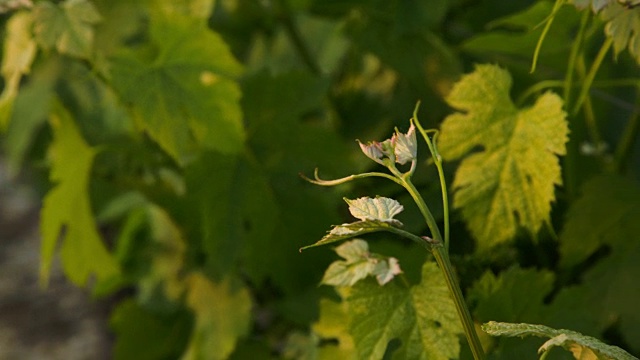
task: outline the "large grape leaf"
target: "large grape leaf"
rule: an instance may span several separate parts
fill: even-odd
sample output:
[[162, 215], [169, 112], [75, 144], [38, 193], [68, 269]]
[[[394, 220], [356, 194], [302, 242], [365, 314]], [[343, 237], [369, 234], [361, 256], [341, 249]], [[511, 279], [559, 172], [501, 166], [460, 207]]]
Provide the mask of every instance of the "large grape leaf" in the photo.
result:
[[188, 287], [186, 299], [186, 303], [195, 315], [195, 326], [187, 349], [181, 360], [218, 359], [227, 359], [235, 347], [238, 337], [246, 335], [250, 329], [251, 311], [252, 302], [247, 288], [239, 286], [228, 279], [218, 283], [214, 283], [201, 273], [195, 272], [189, 275], [185, 281]]
[[401, 285], [396, 280], [383, 287], [371, 280], [358, 282], [353, 288], [342, 288], [341, 292], [349, 317], [348, 329], [353, 339], [359, 359], [382, 359], [390, 341], [397, 338], [402, 342], [394, 354], [394, 358], [403, 359], [409, 358], [432, 359], [454, 359], [458, 357], [460, 348], [458, 336], [462, 333], [462, 328], [445, 282], [436, 264], [432, 262], [428, 262], [423, 265], [421, 283], [410, 288]]
[[452, 160], [465, 156], [456, 173], [452, 186], [455, 192], [453, 205], [460, 210], [482, 249], [512, 239], [520, 225], [534, 234], [549, 217], [551, 203], [554, 199], [554, 186], [562, 183], [558, 155], [564, 154], [568, 131], [560, 97], [550, 92], [543, 94], [532, 107], [519, 109], [514, 105], [509, 96], [512, 81], [508, 71], [492, 65], [479, 65], [474, 72], [465, 76], [456, 84], [446, 100], [454, 108], [460, 111], [447, 117], [443, 122], [439, 144], [440, 152], [445, 159]]
[[132, 105], [139, 127], [150, 135], [168, 153], [180, 163], [184, 163], [195, 153], [196, 145], [226, 153], [238, 152], [242, 148], [244, 137], [241, 110], [239, 104], [240, 90], [235, 79], [240, 75], [242, 67], [232, 56], [227, 46], [219, 35], [211, 31], [200, 21], [176, 15], [169, 19], [159, 16], [152, 19], [149, 36], [154, 49], [123, 53], [113, 58], [111, 72], [113, 85], [124, 101]]
[[565, 227], [560, 236], [561, 265], [571, 266], [586, 260], [599, 249], [603, 247], [609, 249], [609, 255], [593, 266], [585, 275], [583, 283], [589, 290], [590, 301], [600, 304], [604, 317], [610, 321], [618, 319], [621, 332], [629, 344], [635, 345], [636, 350], [640, 349], [636, 344], [640, 344], [640, 317], [637, 310], [637, 304], [640, 299], [640, 289], [637, 285], [637, 280], [640, 275], [640, 265], [637, 260], [640, 255], [640, 223], [637, 218], [640, 213], [640, 187], [637, 182], [617, 176], [609, 175], [592, 178], [584, 185], [583, 194], [570, 208]]
[[34, 7], [33, 11], [34, 19], [34, 30], [36, 39], [41, 46], [46, 49], [54, 48], [61, 53], [88, 59], [91, 57], [94, 33], [94, 25], [100, 21], [101, 17], [91, 2], [86, 0], [67, 0], [57, 4], [47, 1], [38, 2]]
[[7, 34], [5, 38], [1, 72], [4, 79], [4, 87], [0, 99], [0, 132], [6, 130], [12, 111], [13, 103], [17, 95], [21, 79], [23, 75], [29, 73], [36, 51], [36, 44], [32, 37], [30, 29], [32, 25], [32, 15], [26, 12], [20, 12], [11, 17], [6, 25]]
[[62, 243], [61, 250], [62, 263], [66, 275], [76, 284], [84, 286], [90, 274], [95, 274], [100, 281], [115, 275], [119, 272], [118, 264], [108, 252], [97, 231], [88, 193], [91, 166], [97, 151], [86, 143], [77, 129], [70, 114], [60, 104], [56, 104], [50, 117], [50, 121], [54, 138], [50, 150], [52, 168], [50, 177], [55, 186], [45, 197], [41, 213], [41, 229], [42, 235], [40, 277], [43, 284], [47, 283], [54, 253], [59, 238]]

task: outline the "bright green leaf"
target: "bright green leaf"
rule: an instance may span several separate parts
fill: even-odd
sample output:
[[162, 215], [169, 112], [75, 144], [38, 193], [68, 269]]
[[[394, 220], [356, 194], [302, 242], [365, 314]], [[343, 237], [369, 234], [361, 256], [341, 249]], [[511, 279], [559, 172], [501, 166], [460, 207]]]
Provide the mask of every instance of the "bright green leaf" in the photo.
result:
[[318, 356], [319, 360], [346, 359], [356, 359], [355, 346], [347, 327], [349, 320], [349, 314], [345, 303], [338, 303], [324, 298], [320, 300], [320, 318], [312, 327], [313, 333], [319, 336], [321, 339], [337, 341], [335, 345], [328, 341], [323, 345], [319, 347]]
[[50, 123], [53, 130], [54, 139], [50, 149], [50, 156], [52, 165], [50, 179], [56, 185], [45, 197], [41, 213], [41, 229], [42, 235], [40, 275], [42, 284], [47, 284], [52, 261], [58, 238], [62, 242], [61, 251], [62, 262], [65, 273], [75, 284], [84, 285], [91, 274], [95, 274], [100, 281], [113, 276], [119, 272], [118, 265], [106, 249], [97, 230], [91, 207], [88, 191], [91, 169], [96, 150], [88, 146], [77, 129], [70, 114], [58, 103], [50, 117]]
[[190, 274], [186, 280], [188, 291], [186, 298], [186, 303], [195, 315], [195, 326], [187, 349], [181, 360], [226, 359], [232, 352], [239, 337], [246, 335], [250, 331], [251, 309], [251, 299], [248, 289], [238, 286], [228, 279], [216, 284], [202, 274], [196, 272]]
[[[552, 93], [544, 93], [531, 108], [517, 109], [509, 97], [511, 78], [507, 71], [492, 65], [479, 65], [473, 73], [465, 76], [458, 82], [446, 100], [454, 108], [462, 112], [450, 115], [444, 121], [439, 142], [440, 153], [448, 161], [466, 156], [457, 170], [453, 184], [455, 207], [461, 209], [470, 229], [478, 240], [482, 249], [512, 239], [520, 225], [534, 234], [545, 221], [549, 221], [549, 215], [554, 197], [554, 186], [562, 183], [558, 156], [565, 153], [568, 129], [560, 98]], [[479, 147], [483, 148], [476, 152], [468, 153]]]
[[576, 359], [595, 359], [597, 358], [581, 357], [587, 355], [583, 353], [585, 347], [596, 354], [598, 360], [637, 360], [637, 358], [631, 355], [619, 347], [608, 345], [595, 338], [578, 333], [573, 331], [561, 329], [554, 329], [543, 325], [539, 325], [522, 323], [517, 324], [513, 323], [504, 323], [492, 321], [482, 325], [483, 330], [491, 335], [496, 336], [522, 337], [529, 336], [547, 337], [552, 338], [540, 347], [539, 353], [542, 353], [555, 346], [560, 346], [564, 347], [572, 352]]
[[423, 267], [421, 283], [409, 289], [395, 281], [382, 288], [373, 281], [363, 281], [350, 288], [342, 288], [341, 292], [350, 320], [348, 328], [356, 347], [359, 359], [382, 359], [390, 341], [397, 338], [402, 342], [399, 348], [394, 354], [394, 358], [416, 358], [440, 360], [457, 358], [460, 350], [459, 340], [458, 336], [462, 333], [462, 328], [456, 312], [454, 304], [449, 295], [448, 289], [439, 269], [435, 263], [427, 262]]
[[198, 22], [175, 15], [170, 21], [160, 18], [152, 19], [150, 37], [153, 45], [157, 46], [157, 54], [150, 58], [144, 54], [126, 53], [114, 58], [112, 64], [112, 78], [114, 86], [124, 100], [132, 105], [139, 127], [144, 130], [168, 153], [183, 164], [193, 156], [196, 150], [196, 145], [226, 153], [238, 152], [243, 147], [244, 135], [241, 110], [239, 105], [240, 91], [235, 78], [241, 74], [241, 65], [235, 60], [221, 37]]
[[0, 132], [6, 130], [12, 113], [13, 103], [17, 95], [22, 76], [29, 73], [36, 51], [36, 44], [31, 35], [32, 17], [30, 13], [24, 12], [19, 12], [10, 18], [6, 26], [7, 33], [4, 43], [1, 73], [4, 79], [4, 88], [0, 97]]
[[34, 28], [36, 39], [41, 46], [46, 49], [54, 48], [60, 53], [87, 59], [91, 58], [91, 54], [94, 34], [94, 25], [102, 19], [92, 3], [86, 0], [67, 0], [59, 4], [55, 4], [51, 2], [47, 1], [38, 2], [34, 7], [33, 11], [35, 27]]

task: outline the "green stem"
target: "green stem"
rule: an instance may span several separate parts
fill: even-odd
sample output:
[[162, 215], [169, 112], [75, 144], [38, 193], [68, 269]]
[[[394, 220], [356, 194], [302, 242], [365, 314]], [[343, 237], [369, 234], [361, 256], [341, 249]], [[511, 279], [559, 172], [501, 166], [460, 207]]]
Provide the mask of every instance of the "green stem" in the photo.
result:
[[458, 315], [462, 323], [465, 333], [468, 342], [475, 360], [483, 360], [485, 357], [483, 349], [475, 329], [474, 323], [465, 301], [461, 290], [449, 259], [448, 253], [442, 244], [434, 240], [432, 244], [432, 252], [444, 276], [449, 290], [453, 298]]
[[441, 234], [433, 217], [426, 204], [410, 180], [406, 179], [403, 185], [411, 195], [424, 217], [433, 237], [427, 242], [432, 246], [426, 246], [433, 254], [445, 278], [446, 283], [455, 304], [457, 312], [463, 325], [464, 331], [475, 360], [484, 360], [484, 352], [477, 334], [475, 330], [474, 323], [463, 296], [459, 285], [450, 262], [447, 249], [444, 247]]
[[567, 67], [566, 77], [564, 83], [564, 98], [565, 104], [569, 105], [572, 87], [574, 71], [576, 62], [580, 48], [581, 48], [584, 37], [586, 26], [590, 17], [590, 11], [584, 11], [582, 16], [579, 30], [576, 39], [573, 43], [571, 50]]
[[613, 43], [613, 37], [607, 37], [601, 48], [596, 56], [592, 65], [584, 80], [583, 86], [581, 90], [572, 112], [572, 115], [576, 115], [580, 109], [587, 96], [598, 70], [603, 61], [605, 56], [611, 47]]
[[[625, 163], [630, 153], [634, 143], [637, 139], [640, 132], [640, 111], [636, 108], [635, 108], [622, 134], [622, 137], [615, 151], [614, 158], [614, 169], [619, 172], [624, 170]], [[636, 96], [637, 100], [640, 100], [640, 90]]]
[[530, 73], [534, 73], [537, 65], [537, 62], [543, 42], [555, 18], [555, 16], [564, 2], [564, 0], [556, 0], [552, 12], [546, 21], [545, 26], [539, 38], [534, 52], [532, 64], [530, 71]]

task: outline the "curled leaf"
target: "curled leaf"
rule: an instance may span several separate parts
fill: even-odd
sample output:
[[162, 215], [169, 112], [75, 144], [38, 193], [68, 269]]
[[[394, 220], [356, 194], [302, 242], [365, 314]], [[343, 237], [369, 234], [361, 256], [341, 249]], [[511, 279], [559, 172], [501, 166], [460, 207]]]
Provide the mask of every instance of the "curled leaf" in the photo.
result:
[[413, 123], [412, 123], [407, 133], [405, 134], [400, 133], [397, 129], [391, 140], [394, 149], [395, 159], [396, 162], [402, 165], [415, 160], [417, 156], [417, 142], [416, 138], [415, 127]]
[[363, 221], [374, 220], [396, 225], [400, 222], [392, 218], [404, 209], [400, 203], [393, 199], [382, 197], [371, 198], [369, 197], [363, 197], [354, 200], [344, 199], [349, 205], [349, 212], [355, 217]]

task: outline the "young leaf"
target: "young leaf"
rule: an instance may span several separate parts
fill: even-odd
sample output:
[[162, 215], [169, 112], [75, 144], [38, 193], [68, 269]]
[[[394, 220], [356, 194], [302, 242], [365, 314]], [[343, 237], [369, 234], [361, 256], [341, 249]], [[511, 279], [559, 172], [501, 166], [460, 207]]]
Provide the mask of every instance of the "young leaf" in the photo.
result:
[[186, 360], [211, 359], [227, 359], [234, 349], [238, 338], [247, 334], [250, 330], [251, 310], [251, 298], [247, 288], [234, 286], [230, 279], [226, 279], [220, 283], [211, 282], [207, 277], [200, 273], [194, 272], [189, 275], [186, 280], [188, 291], [186, 299], [187, 304], [195, 314], [195, 326], [187, 349], [181, 359]]
[[100, 15], [95, 8], [92, 3], [86, 0], [67, 0], [59, 4], [55, 4], [49, 1], [38, 2], [35, 6], [33, 10], [35, 25], [34, 30], [36, 39], [41, 46], [46, 49], [54, 48], [60, 53], [87, 59], [91, 58], [91, 53], [93, 42], [94, 31], [93, 26], [100, 21]]
[[391, 141], [394, 147], [395, 161], [402, 165], [408, 162], [415, 160], [417, 156], [417, 143], [415, 129], [415, 125], [412, 123], [407, 133], [403, 134], [396, 130], [396, 132], [393, 136]]
[[[619, 347], [608, 345], [595, 338], [578, 333], [573, 331], [561, 329], [555, 329], [540, 325], [521, 323], [504, 323], [492, 321], [487, 323], [483, 324], [482, 329], [489, 334], [495, 336], [523, 337], [528, 336], [548, 337], [552, 339], [542, 345], [539, 350], [539, 353], [543, 353], [555, 346], [561, 346], [571, 351], [574, 355], [575, 359], [614, 360], [639, 360]], [[592, 352], [598, 357], [586, 357], [588, 352]]]
[[421, 283], [409, 289], [393, 282], [383, 288], [371, 281], [361, 281], [352, 288], [341, 288], [341, 293], [350, 318], [348, 328], [354, 342], [359, 359], [382, 359], [390, 341], [397, 338], [402, 343], [394, 355], [398, 358], [414, 358], [444, 360], [457, 358], [460, 349], [458, 336], [462, 333], [462, 328], [445, 282], [436, 264], [432, 262], [428, 262], [423, 265]]
[[402, 226], [402, 223], [396, 220], [398, 223], [391, 224], [380, 221], [362, 221], [334, 226], [322, 239], [311, 245], [302, 247], [300, 250], [304, 250], [308, 248], [319, 246], [352, 238], [365, 234], [374, 232], [387, 231], [391, 228]]
[[606, 22], [605, 28], [605, 32], [607, 36], [613, 39], [613, 46], [616, 55], [627, 48], [638, 64], [640, 64], [640, 41], [637, 39], [640, 35], [640, 8], [629, 8], [619, 3], [619, 1], [611, 1], [608, 6], [604, 7], [601, 13], [602, 20]]
[[242, 148], [244, 137], [241, 109], [239, 105], [240, 91], [235, 78], [240, 75], [242, 67], [233, 57], [227, 46], [219, 35], [211, 31], [198, 21], [175, 15], [170, 21], [162, 18], [152, 19], [150, 37], [153, 45], [157, 47], [157, 56], [150, 58], [143, 53], [125, 53], [113, 59], [112, 74], [113, 85], [123, 99], [132, 105], [140, 126], [168, 153], [183, 165], [194, 152], [195, 144], [225, 153], [236, 153]]
[[354, 200], [344, 199], [349, 206], [350, 213], [355, 217], [363, 221], [379, 221], [397, 226], [402, 223], [392, 218], [404, 210], [403, 206], [393, 199], [382, 197], [371, 198], [367, 197], [363, 197]]
[[[517, 109], [509, 97], [511, 78], [507, 71], [492, 65], [479, 65], [473, 73], [465, 76], [459, 81], [446, 99], [451, 106], [461, 111], [447, 117], [443, 123], [439, 144], [440, 152], [445, 159], [452, 160], [465, 156], [456, 173], [453, 186], [455, 192], [454, 206], [460, 209], [482, 249], [512, 239], [520, 225], [534, 234], [549, 217], [550, 204], [554, 199], [554, 185], [562, 184], [558, 156], [565, 153], [568, 129], [560, 97], [549, 92], [542, 95], [531, 108]], [[470, 151], [479, 147], [483, 150], [467, 155]]]
[[[103, 244], [97, 231], [88, 193], [90, 172], [96, 150], [88, 146], [77, 129], [69, 113], [58, 103], [54, 108], [50, 120], [54, 138], [50, 151], [52, 167], [50, 177], [55, 186], [45, 197], [41, 213], [41, 226], [42, 238], [40, 275], [42, 284], [47, 284], [53, 256], [58, 239], [62, 240], [61, 253], [63, 268], [69, 279], [78, 285], [84, 285], [90, 274], [94, 273], [100, 281], [116, 275], [119, 271], [119, 266]], [[61, 236], [64, 227], [67, 231]]]
[[351, 241], [343, 243], [334, 250], [346, 260], [342, 261], [334, 261], [327, 269], [321, 283], [334, 286], [351, 286], [370, 275], [375, 276], [380, 285], [384, 285], [393, 279], [394, 277], [402, 272], [396, 258], [386, 258], [380, 255], [370, 253], [367, 242], [360, 239], [355, 239]]

